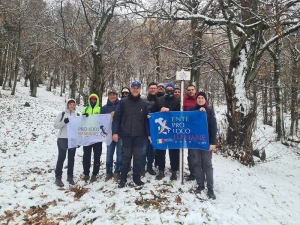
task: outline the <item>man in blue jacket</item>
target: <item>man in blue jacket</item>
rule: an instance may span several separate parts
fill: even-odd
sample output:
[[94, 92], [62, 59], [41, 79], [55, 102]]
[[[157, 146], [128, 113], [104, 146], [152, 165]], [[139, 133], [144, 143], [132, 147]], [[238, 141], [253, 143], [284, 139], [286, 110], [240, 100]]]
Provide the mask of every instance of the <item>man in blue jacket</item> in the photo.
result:
[[[122, 142], [121, 138], [117, 141], [112, 141], [110, 145], [107, 146], [106, 163], [106, 173], [105, 182], [106, 182], [112, 178], [114, 178], [115, 183], [116, 182], [120, 179], [120, 170], [122, 162]], [[108, 97], [107, 104], [102, 107], [101, 114], [106, 114], [110, 113], [113, 116], [120, 101], [119, 101], [117, 92], [112, 89], [108, 91]], [[115, 150], [116, 148], [116, 162], [114, 170], [114, 175], [113, 172], [113, 157]]]

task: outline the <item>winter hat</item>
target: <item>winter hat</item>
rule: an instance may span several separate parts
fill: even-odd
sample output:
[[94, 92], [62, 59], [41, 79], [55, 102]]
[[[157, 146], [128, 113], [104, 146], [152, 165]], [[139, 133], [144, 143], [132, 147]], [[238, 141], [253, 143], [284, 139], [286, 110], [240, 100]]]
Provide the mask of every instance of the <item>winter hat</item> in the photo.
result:
[[123, 87], [121, 93], [127, 92], [128, 94], [130, 92], [128, 88], [124, 87], [124, 89]]
[[197, 99], [199, 95], [200, 96], [203, 96], [205, 98], [206, 102], [208, 102], [207, 97], [205, 93], [205, 92], [200, 91], [200, 92], [197, 93]]
[[141, 83], [137, 82], [139, 81], [135, 81], [131, 83], [131, 87], [132, 87], [136, 86], [140, 88], [141, 87]]
[[75, 101], [72, 99], [68, 101], [67, 104], [67, 105], [71, 103], [74, 103], [75, 105]]
[[157, 87], [161, 87], [160, 86], [165, 88], [165, 85], [163, 83], [159, 83], [158, 85], [157, 83]]
[[170, 87], [172, 87], [174, 91], [175, 87], [175, 86], [172, 82], [168, 82], [167, 84], [166, 82], [165, 88]]

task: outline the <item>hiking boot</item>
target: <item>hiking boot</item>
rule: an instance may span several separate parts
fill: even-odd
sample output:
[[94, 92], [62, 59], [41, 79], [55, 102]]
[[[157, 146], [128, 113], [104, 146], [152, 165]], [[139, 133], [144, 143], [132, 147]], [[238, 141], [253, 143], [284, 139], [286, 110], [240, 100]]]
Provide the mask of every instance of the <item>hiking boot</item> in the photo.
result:
[[144, 171], [141, 171], [140, 175], [142, 176], [140, 177], [145, 177], [146, 171], [142, 170]]
[[90, 176], [86, 175], [84, 175], [83, 180], [86, 182], [88, 182], [90, 178]]
[[61, 178], [56, 178], [55, 183], [58, 187], [63, 187], [64, 185], [62, 181], [61, 182]]
[[147, 172], [151, 175], [156, 175], [156, 172], [151, 168], [147, 168], [146, 172]]
[[105, 181], [106, 182], [111, 179], [113, 178], [113, 174], [106, 174]]
[[208, 194], [208, 198], [215, 199], [216, 199], [216, 197], [214, 193], [213, 189], [208, 189], [207, 196]]
[[145, 184], [144, 182], [139, 179], [140, 180], [135, 180], [134, 182], [137, 186], [141, 186]]
[[114, 181], [117, 182], [120, 180], [120, 173], [114, 173]]
[[188, 175], [190, 176], [186, 177], [186, 181], [194, 181], [195, 180], [195, 176], [193, 175]]
[[69, 176], [68, 175], [67, 181], [68, 181], [70, 185], [75, 185], [75, 183], [73, 179], [73, 177]]
[[199, 194], [205, 189], [204, 186], [200, 186], [200, 184], [194, 192], [198, 194]]
[[92, 175], [90, 180], [90, 184], [91, 183], [97, 180], [97, 177], [94, 175]]
[[164, 172], [165, 171], [159, 171], [159, 173], [156, 177], [156, 180], [160, 180], [165, 177]]
[[120, 181], [118, 185], [118, 188], [124, 188], [126, 183], [127, 182], [121, 181]]
[[172, 171], [172, 176], [171, 174], [170, 180], [177, 180], [177, 171]]

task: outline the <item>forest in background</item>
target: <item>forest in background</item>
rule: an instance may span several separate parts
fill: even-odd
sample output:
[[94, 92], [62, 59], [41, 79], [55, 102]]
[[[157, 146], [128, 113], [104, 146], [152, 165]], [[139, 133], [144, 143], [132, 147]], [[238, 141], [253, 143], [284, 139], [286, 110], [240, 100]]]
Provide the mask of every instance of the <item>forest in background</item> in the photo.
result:
[[[73, 1], [61, 0], [46, 1], [38, 0], [3, 0], [0, 4], [0, 85], [2, 90], [11, 90], [11, 95], [15, 94], [17, 81], [23, 80], [30, 96], [37, 97], [37, 87], [41, 84], [47, 84], [47, 90], [59, 95], [67, 92], [71, 98], [76, 98], [78, 104], [86, 104], [87, 96], [92, 92], [102, 96], [109, 88], [119, 88], [129, 85], [132, 80], [139, 80], [143, 85], [143, 94], [146, 94], [147, 84], [152, 81], [163, 82], [175, 81], [176, 71], [183, 69], [191, 71], [191, 83], [208, 93], [210, 105], [226, 105], [227, 109], [226, 133], [219, 136], [219, 147], [223, 153], [232, 156], [243, 164], [251, 166], [253, 162], [253, 155], [257, 149], [253, 148], [252, 137], [258, 114], [262, 114], [264, 123], [276, 128], [277, 140], [289, 146], [299, 142], [299, 124], [300, 40], [299, 36], [300, 0], [269, 0], [265, 1], [229, 0], [162, 0], [149, 2], [137, 0], [100, 0], [96, 1], [88, 0]], [[290, 124], [284, 124], [285, 116], [289, 116]]]

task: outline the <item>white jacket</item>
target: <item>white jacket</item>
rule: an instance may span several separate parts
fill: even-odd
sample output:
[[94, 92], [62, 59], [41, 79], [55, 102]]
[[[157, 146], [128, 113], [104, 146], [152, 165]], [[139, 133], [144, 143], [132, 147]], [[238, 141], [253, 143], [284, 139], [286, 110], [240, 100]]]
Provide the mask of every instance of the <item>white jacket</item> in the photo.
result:
[[76, 106], [76, 103], [74, 99], [68, 99], [66, 103], [66, 108], [64, 112], [65, 112], [63, 118], [62, 117], [63, 112], [60, 112], [57, 116], [55, 121], [54, 126], [55, 129], [59, 129], [58, 136], [56, 137], [61, 138], [68, 138], [67, 133], [67, 124], [64, 123], [64, 119], [72, 116], [76, 116], [79, 115], [76, 111], [76, 107], [75, 109], [71, 111], [68, 109], [68, 105], [67, 105], [70, 100], [73, 100], [75, 103]]

